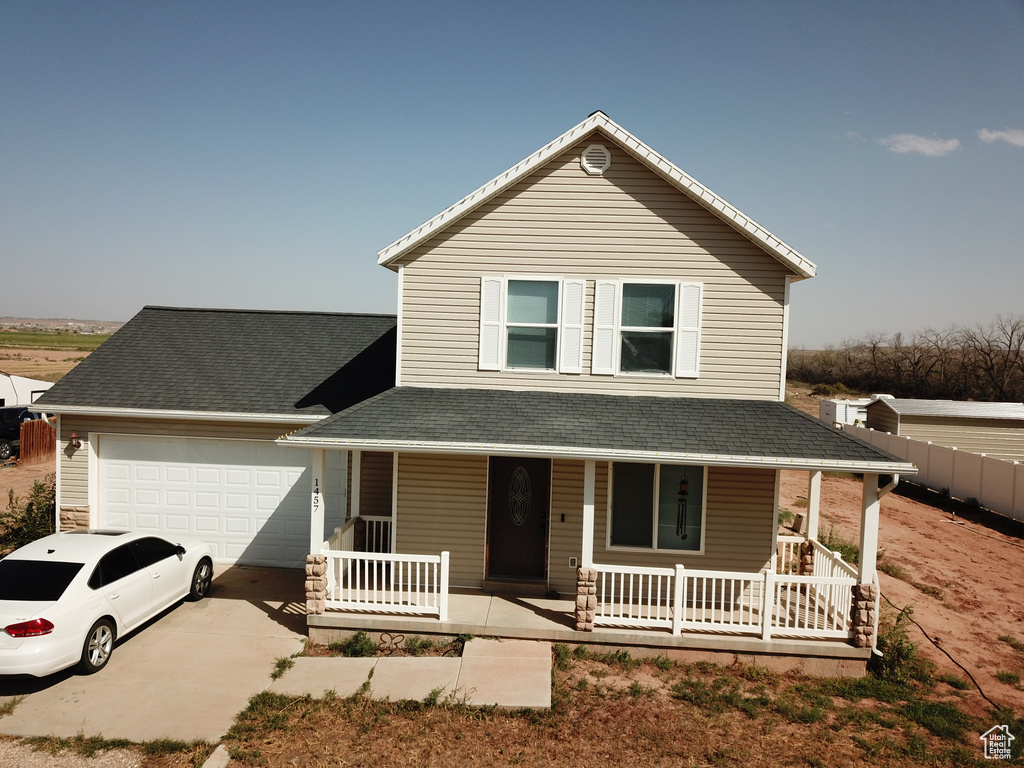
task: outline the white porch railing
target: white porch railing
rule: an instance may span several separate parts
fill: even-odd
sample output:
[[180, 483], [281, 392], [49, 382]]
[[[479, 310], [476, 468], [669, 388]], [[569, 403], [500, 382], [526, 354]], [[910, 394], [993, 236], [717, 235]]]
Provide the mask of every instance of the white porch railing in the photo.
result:
[[597, 605], [595, 623], [642, 627], [672, 627], [673, 584], [677, 570], [671, 568], [654, 568], [594, 565], [598, 573], [597, 590]]
[[849, 617], [856, 576], [800, 576], [776, 573], [771, 569], [758, 573], [733, 572], [693, 569], [678, 565], [673, 568], [642, 568], [595, 564], [598, 573], [595, 624], [608, 626], [668, 628], [677, 636], [684, 630], [695, 631], [755, 634], [768, 641], [772, 635], [815, 638], [849, 637]]
[[325, 542], [325, 548], [337, 551], [355, 551], [357, 542], [357, 529], [362, 523], [363, 537], [363, 547], [362, 551], [376, 553], [391, 553], [392, 519], [387, 516], [375, 516], [359, 515], [348, 520], [343, 527], [335, 529], [335, 533]]
[[376, 516], [360, 515], [359, 519], [365, 520], [365, 551], [376, 553], [391, 553], [392, 528], [392, 520], [390, 516]]
[[[811, 539], [814, 549], [814, 564], [813, 575], [825, 577], [858, 577], [858, 572], [855, 566], [844, 561], [840, 553], [829, 549], [818, 541]], [[805, 541], [804, 537], [780, 535], [778, 539], [778, 549], [777, 574], [794, 574], [798, 573], [800, 560], [799, 549], [800, 545]]]
[[342, 551], [324, 548], [323, 553], [327, 559], [327, 587], [326, 608], [337, 610], [381, 612], [391, 614], [416, 614], [437, 615], [440, 621], [447, 621], [449, 586], [449, 554], [446, 550], [438, 555], [401, 555], [382, 553]]

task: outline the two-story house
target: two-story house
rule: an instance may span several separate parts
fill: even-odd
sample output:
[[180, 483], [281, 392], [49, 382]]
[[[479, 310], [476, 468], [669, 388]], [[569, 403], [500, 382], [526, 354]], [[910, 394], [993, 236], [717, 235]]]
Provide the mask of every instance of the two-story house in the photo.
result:
[[[216, 539], [227, 562], [306, 566], [310, 634], [357, 628], [456, 631], [721, 648], [864, 660], [873, 641], [877, 594], [874, 569], [879, 497], [912, 467], [784, 404], [788, 313], [791, 284], [815, 275], [815, 265], [599, 112], [381, 251], [378, 263], [398, 273], [398, 318], [294, 313], [244, 313], [146, 308], [40, 402], [61, 416], [60, 503], [64, 519], [90, 525], [145, 526]], [[855, 472], [865, 476], [860, 564], [853, 567], [816, 543], [817, 491], [821, 471]], [[809, 472], [810, 527], [805, 541], [778, 536], [779, 472], [788, 468]], [[472, 598], [493, 593], [525, 601], [533, 618], [486, 624], [473, 619]]]

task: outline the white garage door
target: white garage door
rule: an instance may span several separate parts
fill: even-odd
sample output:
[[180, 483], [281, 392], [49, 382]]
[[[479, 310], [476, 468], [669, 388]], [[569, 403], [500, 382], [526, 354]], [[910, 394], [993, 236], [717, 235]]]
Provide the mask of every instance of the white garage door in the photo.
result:
[[99, 447], [99, 525], [105, 528], [151, 531], [172, 538], [177, 535], [203, 539], [213, 546], [218, 560], [242, 564], [299, 567], [304, 565], [309, 546], [311, 467], [309, 450], [282, 448], [266, 442], [215, 439], [103, 435]]

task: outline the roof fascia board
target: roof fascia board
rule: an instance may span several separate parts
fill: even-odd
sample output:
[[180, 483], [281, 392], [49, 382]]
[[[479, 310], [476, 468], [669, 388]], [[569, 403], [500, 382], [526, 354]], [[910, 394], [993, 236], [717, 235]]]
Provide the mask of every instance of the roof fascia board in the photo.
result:
[[326, 417], [322, 415], [302, 414], [303, 415], [245, 413], [239, 412], [204, 412], [181, 410], [165, 410], [53, 405], [45, 404], [33, 404], [29, 409], [34, 412], [55, 414], [141, 418], [207, 421], [235, 421], [257, 423], [285, 423], [310, 425]]
[[519, 181], [567, 147], [597, 129], [603, 130], [635, 158], [698, 203], [794, 271], [799, 279], [814, 277], [817, 267], [790, 246], [721, 198], [652, 148], [645, 144], [601, 112], [597, 112], [582, 122], [426, 222], [378, 252], [378, 264], [387, 266], [472, 210]]
[[490, 444], [422, 442], [416, 441], [382, 441], [374, 440], [285, 437], [274, 442], [279, 445], [290, 447], [315, 447], [324, 448], [398, 451], [414, 453], [440, 453], [481, 455], [502, 454], [561, 458], [621, 461], [660, 461], [729, 467], [760, 467], [776, 469], [791, 469], [912, 475], [919, 471], [913, 464], [901, 462], [844, 461], [821, 459], [734, 456], [714, 454], [676, 453], [657, 451], [626, 451], [606, 449]]

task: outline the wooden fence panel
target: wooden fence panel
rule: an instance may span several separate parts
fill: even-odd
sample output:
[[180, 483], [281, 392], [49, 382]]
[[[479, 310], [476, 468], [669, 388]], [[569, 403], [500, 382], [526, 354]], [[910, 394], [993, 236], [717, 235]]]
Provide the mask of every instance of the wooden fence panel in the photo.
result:
[[56, 433], [55, 424], [41, 419], [22, 422], [21, 426], [19, 459], [22, 464], [26, 464], [47, 461], [55, 461], [56, 453]]

